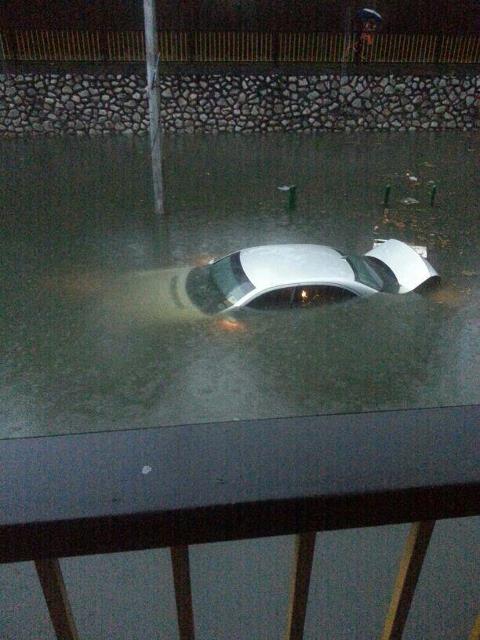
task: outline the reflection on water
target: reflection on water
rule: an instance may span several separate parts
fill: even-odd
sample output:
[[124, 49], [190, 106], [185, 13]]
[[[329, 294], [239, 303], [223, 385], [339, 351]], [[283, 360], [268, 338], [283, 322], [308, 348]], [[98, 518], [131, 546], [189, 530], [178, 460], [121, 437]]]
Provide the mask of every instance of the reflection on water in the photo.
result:
[[[480, 195], [472, 146], [474, 134], [379, 135], [366, 133], [359, 136], [332, 134], [317, 136], [184, 137], [167, 139], [166, 158], [167, 223], [159, 227], [152, 221], [147, 140], [57, 140], [2, 143], [0, 186], [2, 215], [1, 254], [2, 431], [0, 437], [249, 418], [478, 402], [480, 365], [480, 285], [478, 203]], [[429, 259], [443, 277], [442, 288], [428, 295], [383, 296], [323, 308], [275, 312], [238, 312], [233, 316], [206, 316], [189, 306], [182, 293], [183, 268], [249, 245], [285, 242], [320, 242], [351, 252], [367, 251], [375, 237], [393, 237], [429, 246]], [[298, 208], [288, 213], [278, 184], [297, 183]], [[382, 211], [385, 183], [392, 184], [390, 210]], [[429, 207], [430, 180], [438, 184], [436, 207]], [[419, 205], [403, 205], [402, 200], [411, 195]], [[407, 171], [419, 178], [409, 182]]]

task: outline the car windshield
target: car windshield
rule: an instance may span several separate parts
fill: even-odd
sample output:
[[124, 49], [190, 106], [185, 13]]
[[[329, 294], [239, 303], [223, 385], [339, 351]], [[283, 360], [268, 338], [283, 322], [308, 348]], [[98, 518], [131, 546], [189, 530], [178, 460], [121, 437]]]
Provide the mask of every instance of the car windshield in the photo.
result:
[[187, 277], [186, 286], [186, 291], [193, 303], [206, 313], [212, 314], [223, 310], [233, 305], [254, 287], [243, 270], [240, 260], [240, 253], [237, 252], [208, 265], [192, 269]]
[[351, 255], [353, 256], [347, 256], [346, 259], [354, 271], [355, 279], [359, 282], [368, 286], [378, 291], [384, 290], [384, 281], [377, 271], [364, 257]]

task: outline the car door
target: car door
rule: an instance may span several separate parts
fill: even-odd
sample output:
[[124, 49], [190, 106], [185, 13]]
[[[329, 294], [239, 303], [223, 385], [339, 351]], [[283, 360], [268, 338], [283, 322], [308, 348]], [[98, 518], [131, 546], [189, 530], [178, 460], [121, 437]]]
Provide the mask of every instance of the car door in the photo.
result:
[[328, 285], [307, 285], [296, 287], [292, 303], [292, 306], [299, 308], [314, 307], [318, 307], [335, 303], [344, 302], [357, 297], [356, 294], [340, 286]]
[[246, 306], [247, 309], [260, 310], [265, 310], [286, 309], [291, 308], [293, 302], [295, 291], [295, 287], [285, 287], [283, 288], [275, 289], [259, 295], [249, 302]]

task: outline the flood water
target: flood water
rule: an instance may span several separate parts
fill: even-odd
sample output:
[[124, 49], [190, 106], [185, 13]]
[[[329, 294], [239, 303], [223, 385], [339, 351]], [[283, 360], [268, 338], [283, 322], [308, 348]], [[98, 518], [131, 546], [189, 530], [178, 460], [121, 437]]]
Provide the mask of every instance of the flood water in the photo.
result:
[[[480, 402], [480, 306], [478, 133], [438, 133], [205, 136], [170, 137], [165, 140], [165, 184], [167, 215], [160, 227], [153, 216], [148, 139], [54, 139], [1, 142], [0, 170], [1, 341], [0, 438], [228, 420], [473, 403]], [[247, 246], [287, 242], [325, 243], [350, 253], [368, 251], [376, 237], [392, 237], [428, 246], [430, 260], [442, 277], [441, 288], [427, 296], [379, 294], [370, 299], [319, 309], [238, 314], [230, 319], [171, 311], [157, 295], [167, 270], [198, 263]], [[297, 184], [297, 209], [287, 212], [285, 195], [277, 186]], [[385, 184], [392, 184], [389, 211], [383, 211]], [[438, 186], [434, 206], [430, 206], [431, 180]], [[402, 202], [407, 197], [419, 201], [409, 205]]]

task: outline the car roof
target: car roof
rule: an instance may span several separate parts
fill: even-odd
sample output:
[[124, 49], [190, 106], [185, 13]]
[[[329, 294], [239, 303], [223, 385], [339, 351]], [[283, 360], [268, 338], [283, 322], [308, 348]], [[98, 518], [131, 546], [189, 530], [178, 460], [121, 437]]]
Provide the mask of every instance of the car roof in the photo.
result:
[[283, 244], [281, 245], [270, 245], [247, 248], [240, 251], [240, 261], [245, 273], [254, 286], [260, 290], [296, 284], [319, 283], [329, 283], [346, 284], [355, 282], [353, 270], [340, 252], [328, 246], [309, 244]]

